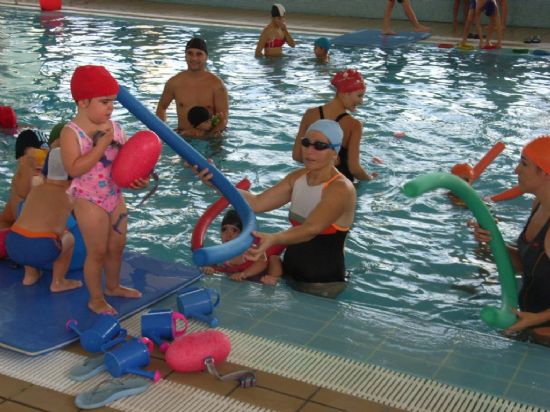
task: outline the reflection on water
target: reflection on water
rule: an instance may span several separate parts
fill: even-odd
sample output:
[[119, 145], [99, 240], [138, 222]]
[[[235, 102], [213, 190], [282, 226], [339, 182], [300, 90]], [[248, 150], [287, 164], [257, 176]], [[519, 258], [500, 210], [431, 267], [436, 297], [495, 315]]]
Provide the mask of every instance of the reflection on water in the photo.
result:
[[[549, 130], [547, 90], [550, 86], [550, 71], [546, 60], [523, 56], [465, 53], [420, 46], [391, 50], [342, 48], [331, 51], [331, 64], [319, 66], [312, 57], [313, 36], [297, 36], [298, 46], [281, 59], [254, 59], [253, 53], [258, 34], [254, 31], [176, 25], [56, 14], [48, 17], [0, 7], [0, 104], [14, 106], [21, 123], [33, 124], [45, 130], [75, 114], [69, 91], [69, 79], [76, 65], [103, 64], [145, 105], [154, 111], [166, 79], [185, 68], [184, 45], [192, 35], [203, 35], [209, 43], [209, 68], [226, 82], [230, 98], [230, 124], [224, 140], [192, 141], [193, 146], [214, 162], [234, 183], [246, 176], [253, 182], [252, 190], [263, 190], [297, 166], [291, 159], [291, 149], [303, 111], [330, 99], [334, 92], [329, 85], [330, 78], [339, 68], [354, 67], [364, 74], [368, 86], [364, 104], [355, 115], [364, 123], [362, 158], [366, 169], [380, 173], [376, 180], [358, 185], [357, 218], [347, 244], [347, 262], [351, 277], [350, 286], [340, 299], [394, 313], [485, 331], [477, 315], [481, 307], [500, 299], [493, 262], [478, 253], [465, 221], [472, 216], [467, 210], [453, 206], [442, 191], [411, 200], [399, 192], [403, 184], [423, 172], [446, 171], [456, 163], [474, 163], [499, 139], [508, 144], [505, 151], [474, 185], [482, 194], [494, 194], [515, 183], [513, 171], [520, 148], [527, 140]], [[207, 206], [217, 199], [215, 192], [196, 181], [190, 171], [184, 169], [178, 156], [165, 146], [157, 171], [161, 179], [157, 194], [140, 209], [130, 211], [129, 247], [163, 260], [190, 262], [189, 242], [193, 226]], [[528, 199], [519, 199], [493, 206], [507, 241], [514, 240], [527, 215]], [[1, 197], [5, 200], [14, 165], [12, 136], [0, 135]], [[273, 231], [287, 227], [286, 209], [258, 216], [261, 229]], [[119, 105], [113, 114], [129, 135], [144, 127]], [[128, 205], [136, 205], [143, 194], [128, 192]], [[398, 140], [392, 136], [395, 130], [405, 130], [406, 137]], [[168, 122], [176, 124], [175, 109], [171, 107]], [[209, 239], [217, 239], [217, 223], [213, 226]], [[373, 155], [383, 160], [381, 165], [372, 162]]]

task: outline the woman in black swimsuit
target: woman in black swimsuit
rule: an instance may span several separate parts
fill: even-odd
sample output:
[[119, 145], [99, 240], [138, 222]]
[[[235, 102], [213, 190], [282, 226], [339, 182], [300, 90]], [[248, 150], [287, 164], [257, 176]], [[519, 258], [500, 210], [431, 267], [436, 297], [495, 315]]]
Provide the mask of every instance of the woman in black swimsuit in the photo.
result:
[[[519, 293], [519, 310], [514, 310], [518, 316], [517, 322], [504, 332], [517, 332], [528, 328], [537, 327], [532, 331], [540, 340], [540, 335], [546, 335], [550, 339], [550, 306], [550, 136], [542, 136], [530, 142], [524, 147], [520, 161], [515, 171], [518, 176], [518, 186], [523, 193], [530, 193], [535, 195], [531, 214], [519, 238], [515, 247], [508, 247], [514, 268], [522, 275], [522, 286]], [[473, 224], [475, 238], [480, 242], [487, 242], [491, 240], [489, 232], [481, 228], [477, 224]]]
[[369, 180], [373, 178], [374, 174], [369, 175], [361, 165], [360, 158], [360, 146], [362, 134], [362, 123], [347, 113], [356, 111], [357, 106], [363, 103], [363, 99], [366, 88], [363, 78], [356, 70], [348, 69], [336, 74], [330, 83], [336, 88], [336, 94], [331, 101], [321, 106], [310, 108], [303, 115], [293, 148], [293, 159], [302, 163], [301, 140], [309, 126], [319, 119], [335, 120], [339, 123], [344, 132], [343, 142], [339, 154], [338, 170], [353, 182], [355, 180]]

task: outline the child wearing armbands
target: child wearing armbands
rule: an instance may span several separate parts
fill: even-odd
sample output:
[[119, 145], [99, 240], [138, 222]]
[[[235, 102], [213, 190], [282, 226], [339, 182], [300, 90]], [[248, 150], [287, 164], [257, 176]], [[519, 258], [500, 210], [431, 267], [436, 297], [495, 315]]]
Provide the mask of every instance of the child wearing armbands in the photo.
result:
[[[219, 270], [229, 273], [229, 278], [236, 281], [249, 280], [254, 280], [265, 284], [276, 285], [279, 279], [282, 275], [282, 265], [280, 257], [276, 254], [268, 256], [266, 254], [263, 259], [259, 259], [253, 262], [245, 259], [244, 255], [240, 255], [224, 263], [221, 268], [212, 267], [210, 266], [201, 268], [203, 272], [210, 275]], [[231, 209], [224, 215], [221, 225], [221, 240], [225, 243], [237, 237], [242, 232], [242, 221], [235, 210]]]

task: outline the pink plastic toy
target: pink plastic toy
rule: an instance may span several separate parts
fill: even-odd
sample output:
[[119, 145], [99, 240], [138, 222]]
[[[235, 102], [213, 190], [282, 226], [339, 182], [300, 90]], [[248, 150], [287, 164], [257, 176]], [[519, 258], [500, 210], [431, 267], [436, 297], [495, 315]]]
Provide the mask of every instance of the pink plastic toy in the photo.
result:
[[205, 370], [205, 359], [211, 357], [216, 365], [225, 361], [231, 350], [231, 344], [229, 339], [226, 335], [219, 331], [213, 330], [204, 330], [195, 332], [176, 338], [166, 351], [165, 356], [166, 362], [173, 370], [181, 372], [197, 372]]
[[402, 131], [395, 131], [394, 133], [394, 137], [398, 138], [402, 138], [406, 136], [406, 132]]

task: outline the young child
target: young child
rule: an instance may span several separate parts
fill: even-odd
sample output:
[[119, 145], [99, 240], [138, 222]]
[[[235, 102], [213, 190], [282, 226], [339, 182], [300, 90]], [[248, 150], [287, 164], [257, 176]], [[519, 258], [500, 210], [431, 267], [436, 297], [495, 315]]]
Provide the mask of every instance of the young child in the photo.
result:
[[65, 230], [68, 217], [72, 209], [72, 201], [66, 192], [69, 185], [68, 177], [62, 163], [60, 149], [56, 148], [49, 153], [47, 180], [42, 184], [34, 187], [29, 193], [19, 216], [12, 227], [6, 239], [6, 247], [9, 257], [19, 264], [25, 266], [23, 285], [33, 285], [40, 279], [41, 273], [40, 268], [53, 263], [52, 270], [52, 281], [50, 287], [51, 292], [59, 292], [74, 289], [83, 285], [80, 281], [65, 278], [68, 270], [72, 255], [74, 243], [74, 238], [71, 232]]
[[[493, 49], [497, 48], [501, 48], [502, 42], [502, 28], [500, 15], [496, 0], [470, 0], [470, 4], [466, 22], [465, 22], [463, 34], [461, 42], [459, 46], [463, 48], [468, 48], [467, 40], [471, 25], [475, 21], [478, 37], [479, 35], [479, 48]], [[481, 24], [481, 12], [484, 12], [489, 18], [490, 22], [488, 28], [485, 42], [483, 36], [483, 32]], [[491, 43], [491, 38], [496, 27], [497, 35], [497, 42], [494, 44]]]
[[[236, 267], [242, 266], [242, 270], [229, 274], [231, 280], [240, 281], [247, 279], [252, 280], [258, 280], [262, 283], [272, 285], [276, 285], [279, 279], [282, 275], [282, 264], [279, 256], [274, 254], [270, 256], [264, 256], [264, 259], [260, 259], [254, 262], [246, 260], [243, 255], [238, 256], [224, 263], [229, 272]], [[236, 238], [242, 232], [242, 221], [235, 210], [231, 209], [224, 215], [221, 225], [221, 238], [224, 243]], [[216, 270], [212, 267], [201, 268], [205, 274], [213, 274]]]
[[43, 179], [41, 175], [41, 170], [48, 149], [47, 138], [42, 132], [28, 129], [21, 132], [17, 138], [15, 148], [15, 155], [17, 162], [17, 168], [11, 183], [10, 195], [0, 216], [0, 228], [8, 228], [15, 222], [18, 204], [25, 199], [32, 187], [43, 183]]
[[[120, 189], [113, 181], [111, 175], [111, 167], [121, 145], [125, 144], [125, 137], [119, 125], [111, 120], [113, 104], [119, 89], [118, 83], [103, 66], [88, 65], [77, 67], [71, 79], [71, 94], [77, 105], [77, 116], [62, 129], [60, 140], [61, 152], [65, 168], [72, 179], [68, 192], [74, 199], [74, 213], [86, 246], [86, 258], [84, 266], [84, 279], [90, 294], [88, 306], [93, 312], [116, 314], [116, 310], [106, 301], [105, 295], [132, 298], [139, 298], [142, 294], [137, 290], [122, 286], [120, 282], [120, 271], [127, 230], [127, 209]], [[130, 187], [134, 189], [144, 188], [148, 182], [144, 180], [138, 179]], [[102, 274], [104, 270], [106, 278], [105, 292], [102, 288]]]
[[[410, 0], [397, 0], [397, 2], [402, 4], [403, 9], [407, 17], [412, 24], [414, 32], [427, 32], [431, 31], [430, 28], [424, 25], [420, 24], [417, 18], [411, 5]], [[392, 30], [391, 25], [391, 18], [393, 10], [395, 4], [395, 0], [387, 0], [386, 7], [384, 13], [382, 30], [382, 34], [387, 35], [395, 35], [396, 33]]]
[[327, 63], [330, 59], [329, 53], [330, 47], [330, 41], [325, 37], [321, 37], [316, 39], [314, 43], [314, 53], [317, 59], [321, 63]]
[[193, 130], [183, 130], [181, 134], [189, 136], [199, 137], [204, 136], [208, 136], [221, 121], [221, 116], [217, 114], [212, 116], [206, 107], [200, 106], [193, 106], [189, 111], [187, 115], [188, 122], [193, 126]]

